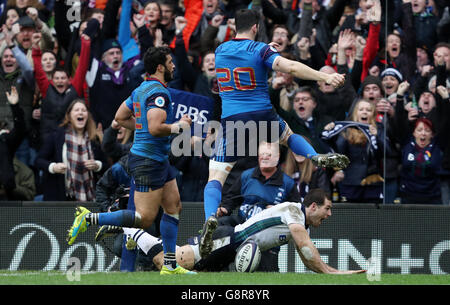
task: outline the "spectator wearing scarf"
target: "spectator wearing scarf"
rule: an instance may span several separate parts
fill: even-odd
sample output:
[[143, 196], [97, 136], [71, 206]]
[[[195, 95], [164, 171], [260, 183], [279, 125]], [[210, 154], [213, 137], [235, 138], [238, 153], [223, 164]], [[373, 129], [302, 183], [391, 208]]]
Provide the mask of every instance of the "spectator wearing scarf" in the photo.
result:
[[[384, 144], [384, 133], [382, 129], [382, 125], [376, 123], [375, 106], [362, 98], [355, 103], [350, 115], [350, 120], [359, 123], [367, 124], [369, 129], [368, 131], [364, 129], [362, 124], [357, 128], [352, 127], [342, 128], [334, 143], [335, 151], [349, 157], [350, 161], [350, 165], [344, 170], [344, 178], [338, 185], [341, 198], [345, 201], [355, 203], [357, 202], [366, 203], [370, 202], [377, 203], [381, 202], [383, 190], [380, 163], [383, 156]], [[324, 129], [332, 134], [336, 133], [332, 131], [336, 126], [343, 125], [338, 122], [327, 124]]]
[[77, 99], [70, 104], [67, 110], [62, 124], [53, 134], [45, 139], [36, 161], [36, 166], [44, 171], [44, 178], [43, 189], [44, 201], [60, 201], [64, 200], [85, 201], [95, 201], [95, 186], [97, 174], [101, 174], [104, 159], [101, 149], [100, 144], [96, 139], [96, 126], [83, 100]]

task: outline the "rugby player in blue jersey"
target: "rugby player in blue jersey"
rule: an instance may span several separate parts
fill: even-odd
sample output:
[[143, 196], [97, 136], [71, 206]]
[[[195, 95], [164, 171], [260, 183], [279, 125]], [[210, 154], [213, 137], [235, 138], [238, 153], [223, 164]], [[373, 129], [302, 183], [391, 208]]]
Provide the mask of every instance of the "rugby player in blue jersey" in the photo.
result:
[[[323, 81], [335, 87], [343, 85], [346, 76], [337, 73], [327, 74], [313, 69], [299, 62], [287, 59], [281, 56], [274, 47], [262, 42], [255, 41], [259, 28], [259, 13], [254, 10], [243, 9], [237, 11], [235, 16], [236, 32], [235, 38], [218, 46], [215, 52], [215, 64], [220, 96], [222, 101], [221, 131], [216, 138], [214, 154], [211, 158], [209, 165], [209, 179], [204, 191], [204, 201], [205, 221], [200, 243], [200, 252], [202, 257], [208, 254], [212, 245], [202, 240], [210, 240], [209, 236], [217, 225], [217, 221], [214, 216], [220, 203], [222, 194], [222, 187], [229, 173], [239, 157], [243, 145], [249, 146], [244, 149], [245, 155], [262, 140], [277, 141], [283, 145], [288, 146], [294, 153], [310, 158], [314, 164], [320, 167], [345, 168], [350, 161], [346, 156], [335, 153], [320, 155], [312, 147], [302, 136], [293, 133], [284, 121], [273, 111], [268, 91], [268, 72], [272, 70], [288, 73], [297, 78], [308, 80]], [[257, 136], [247, 134], [244, 142], [238, 143], [237, 139], [238, 131], [243, 126], [250, 126], [254, 122], [258, 130], [263, 126], [267, 126], [265, 130], [267, 139], [262, 138], [259, 130]], [[267, 127], [272, 125], [274, 121], [277, 131]]]
[[170, 147], [170, 136], [181, 132], [183, 128], [188, 129], [191, 124], [191, 120], [186, 114], [177, 122], [170, 124], [165, 121], [170, 117], [173, 111], [171, 97], [166, 85], [172, 78], [175, 67], [172, 58], [170, 49], [165, 47], [155, 47], [149, 49], [144, 55], [144, 64], [146, 72], [150, 75], [150, 79], [143, 82], [135, 89], [127, 100], [123, 102], [116, 113], [115, 120], [124, 127], [135, 131], [134, 142], [129, 153], [128, 164], [130, 172], [136, 186], [134, 200], [136, 211], [123, 210], [107, 213], [92, 213], [84, 207], [77, 207], [75, 219], [67, 238], [69, 244], [73, 243], [80, 232], [84, 232], [89, 225], [106, 225], [122, 227], [124, 232], [129, 228], [149, 228], [157, 215], [160, 205], [164, 211], [160, 224], [160, 229], [164, 255], [164, 265], [161, 270], [161, 274], [190, 274], [194, 273], [177, 265], [175, 256], [179, 217], [181, 209], [180, 197], [175, 178], [177, 171], [169, 164], [168, 155]]

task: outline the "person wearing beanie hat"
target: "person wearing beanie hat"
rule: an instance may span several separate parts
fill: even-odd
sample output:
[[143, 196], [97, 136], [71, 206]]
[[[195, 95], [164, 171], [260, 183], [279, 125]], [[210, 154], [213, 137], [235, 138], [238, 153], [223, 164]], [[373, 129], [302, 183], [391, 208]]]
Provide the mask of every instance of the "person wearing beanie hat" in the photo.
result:
[[379, 77], [368, 75], [369, 76], [365, 77], [361, 85], [361, 93], [362, 97], [370, 102], [375, 104], [380, 98], [384, 96], [384, 91], [382, 83]]
[[25, 15], [25, 16], [20, 17], [17, 22], [20, 26], [22, 28], [31, 28], [35, 29], [36, 27], [35, 23], [29, 16]]
[[118, 49], [122, 50], [122, 48], [119, 42], [115, 39], [107, 39], [103, 41], [102, 46], [102, 54], [103, 54], [110, 49], [114, 48], [118, 48]]
[[396, 78], [399, 82], [401, 82], [403, 81], [403, 77], [402, 74], [396, 69], [391, 67], [382, 71], [381, 75], [380, 76], [382, 80], [385, 76], [392, 76]]
[[122, 48], [118, 41], [114, 39], [107, 39], [103, 42], [102, 47], [102, 60], [108, 67], [114, 71], [117, 71], [121, 69], [122, 65]]
[[384, 70], [383, 70], [380, 76], [381, 78], [382, 85], [385, 93], [388, 98], [393, 94], [396, 93], [399, 84], [403, 81], [403, 77], [402, 75], [397, 69], [393, 68], [388, 68]]
[[92, 61], [91, 68], [86, 75], [86, 82], [89, 88], [90, 110], [97, 124], [101, 124], [102, 128], [108, 128], [111, 124], [114, 118], [116, 112], [122, 102], [131, 94], [132, 90], [138, 86], [137, 79], [131, 75], [140, 74], [139, 72], [133, 72], [142, 69], [138, 64], [140, 58], [136, 56], [123, 61], [123, 46], [115, 39], [105, 39], [102, 43], [100, 48], [101, 58], [94, 57]]

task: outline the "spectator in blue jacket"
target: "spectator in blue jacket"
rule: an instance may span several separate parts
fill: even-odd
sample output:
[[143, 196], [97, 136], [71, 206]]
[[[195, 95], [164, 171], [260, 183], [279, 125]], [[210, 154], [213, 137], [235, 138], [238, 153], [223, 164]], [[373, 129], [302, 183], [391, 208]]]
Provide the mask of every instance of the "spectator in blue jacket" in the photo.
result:
[[[371, 202], [376, 203], [381, 202], [383, 189], [382, 184], [383, 179], [380, 175], [381, 172], [380, 163], [383, 156], [384, 134], [382, 129], [382, 125], [376, 122], [376, 113], [374, 104], [364, 99], [360, 99], [355, 104], [350, 114], [350, 121], [368, 126], [368, 130], [365, 134], [360, 128], [348, 127], [340, 132], [335, 141], [336, 152], [344, 154], [350, 158], [350, 164], [344, 171], [344, 178], [339, 184], [339, 191], [342, 201], [367, 203]], [[324, 127], [328, 131], [332, 130], [336, 127], [335, 123], [331, 123]]]

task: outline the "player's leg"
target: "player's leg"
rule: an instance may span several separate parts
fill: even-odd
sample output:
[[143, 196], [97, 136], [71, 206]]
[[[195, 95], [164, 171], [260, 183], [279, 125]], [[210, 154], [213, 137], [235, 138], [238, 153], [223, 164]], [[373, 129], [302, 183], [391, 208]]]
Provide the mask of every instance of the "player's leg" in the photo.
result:
[[301, 135], [293, 133], [291, 129], [283, 119], [279, 118], [279, 134], [280, 144], [289, 147], [295, 154], [310, 158], [313, 156], [317, 155], [317, 153], [313, 147], [311, 146], [309, 142], [304, 139]]
[[290, 128], [285, 121], [279, 118], [280, 124], [280, 144], [284, 145], [290, 148], [295, 154], [303, 156], [308, 158], [312, 160], [313, 164], [319, 167], [324, 167], [337, 168], [342, 169], [347, 167], [349, 163], [348, 157], [344, 155], [336, 153], [318, 154], [308, 141], [302, 136], [298, 134], [293, 133]]
[[163, 194], [162, 188], [164, 184], [164, 180], [160, 180], [165, 170], [161, 163], [148, 158], [135, 155], [130, 153], [128, 160], [129, 169], [135, 185], [134, 198], [135, 211], [127, 210], [122, 210], [106, 213], [91, 213], [86, 216], [87, 221], [92, 224], [99, 225], [110, 225], [124, 227], [149, 228], [152, 224], [159, 210]]
[[[156, 237], [141, 229], [131, 228], [123, 228], [123, 233], [128, 235], [131, 239], [135, 241], [140, 250], [142, 250], [153, 262], [156, 268], [159, 270], [163, 269], [165, 258], [164, 260], [164, 256], [163, 243], [161, 239]], [[194, 250], [192, 245], [186, 245], [181, 247], [176, 247], [176, 258], [178, 265], [188, 270], [192, 270], [195, 263], [195, 255]], [[195, 247], [198, 249], [198, 246]]]
[[172, 180], [166, 183], [163, 188], [163, 196], [162, 205], [164, 212], [161, 219], [160, 226], [161, 238], [162, 238], [164, 254], [164, 265], [170, 269], [176, 269], [176, 259], [175, 255], [176, 251], [176, 242], [178, 230], [179, 216], [181, 209], [181, 203], [178, 189], [175, 178]]
[[221, 162], [211, 159], [209, 162], [209, 173], [208, 182], [205, 187], [204, 192], [204, 202], [205, 222], [210, 216], [214, 216], [220, 204], [222, 197], [222, 188], [228, 176], [236, 162]]
[[69, 245], [73, 244], [79, 233], [86, 231], [88, 225], [97, 225], [101, 226], [108, 225], [123, 227], [127, 227], [148, 228], [153, 222], [158, 212], [162, 197], [162, 187], [165, 181], [161, 181], [161, 168], [160, 163], [150, 159], [130, 154], [128, 163], [131, 175], [133, 177], [136, 187], [134, 193], [135, 211], [127, 210], [121, 210], [113, 212], [97, 213], [92, 213], [87, 209], [83, 207], [77, 207], [74, 221], [68, 232], [67, 239]]
[[[194, 261], [195, 256], [194, 253], [193, 246], [189, 245], [183, 245], [185, 246], [178, 247], [176, 251], [176, 256], [177, 262], [179, 266], [186, 270], [193, 270], [195, 263], [195, 259]], [[163, 250], [162, 252], [161, 250], [158, 254], [154, 255], [152, 261], [156, 268], [160, 270], [163, 268], [164, 256]], [[156, 248], [156, 246], [150, 250], [151, 251], [155, 248]], [[149, 254], [147, 255], [151, 255], [153, 254]]]
[[[230, 243], [232, 238], [231, 237], [234, 233], [234, 228], [230, 226], [222, 226], [213, 231], [213, 233], [210, 237], [213, 244], [212, 251], [205, 259], [200, 256], [199, 244], [185, 245], [180, 247], [176, 247], [176, 256], [179, 272], [183, 271], [184, 274], [188, 270], [193, 270], [197, 263], [200, 263], [196, 266], [201, 269], [205, 268], [209, 269], [217, 265], [222, 267], [224, 263], [226, 266], [229, 260], [234, 258], [233, 253], [230, 253], [230, 249], [235, 249], [236, 247]], [[156, 267], [161, 270], [164, 266], [164, 254], [162, 240], [141, 229], [129, 228], [124, 228], [123, 232], [135, 240], [136, 240], [138, 246], [153, 262]], [[169, 275], [174, 273], [165, 273]]]
[[209, 174], [208, 181], [204, 189], [204, 201], [205, 223], [210, 216], [215, 216], [222, 198], [222, 188], [227, 178], [238, 158], [236, 155], [235, 142], [236, 137], [235, 132], [235, 128], [227, 128], [227, 120], [222, 120], [220, 128], [215, 131], [216, 138], [214, 146], [214, 152], [209, 162]]
[[72, 225], [68, 231], [66, 239], [69, 245], [72, 245], [80, 233], [84, 232], [89, 225], [101, 225], [99, 226], [107, 225], [123, 227], [142, 227], [142, 221], [141, 215], [138, 210], [134, 211], [128, 210], [121, 210], [113, 212], [97, 213], [93, 213], [84, 207], [78, 205], [75, 212], [75, 218]]

